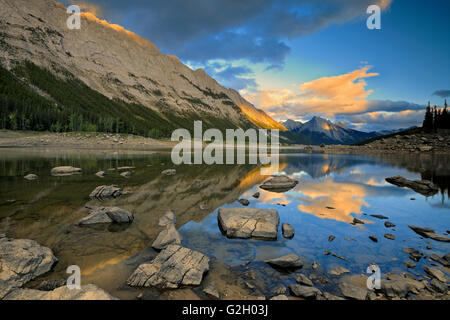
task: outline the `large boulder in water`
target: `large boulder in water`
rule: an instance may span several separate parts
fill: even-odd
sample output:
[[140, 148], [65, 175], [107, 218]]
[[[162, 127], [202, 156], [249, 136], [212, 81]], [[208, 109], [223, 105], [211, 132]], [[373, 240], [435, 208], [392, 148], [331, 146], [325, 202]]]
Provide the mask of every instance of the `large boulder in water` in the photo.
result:
[[273, 240], [277, 238], [278, 228], [280, 220], [278, 212], [274, 210], [250, 208], [219, 208], [218, 219], [219, 225], [227, 237], [232, 238], [256, 238], [260, 239]]
[[390, 177], [385, 179], [387, 182], [400, 187], [406, 187], [411, 189], [418, 193], [419, 193], [426, 196], [432, 196], [439, 192], [439, 188], [430, 181], [426, 180], [420, 180], [412, 181], [400, 176], [393, 176], [395, 177]]
[[174, 289], [183, 286], [196, 286], [200, 285], [204, 275], [209, 269], [209, 258], [201, 253], [176, 245], [170, 245], [158, 254], [155, 259], [148, 263], [141, 264], [127, 280], [127, 284], [134, 287], [150, 287]]
[[12, 239], [4, 237], [0, 239], [0, 300], [13, 290], [19, 288], [26, 283], [43, 274], [51, 270], [52, 266], [58, 261], [51, 249], [42, 246], [33, 240], [21, 239]]
[[286, 176], [274, 176], [269, 180], [263, 183], [260, 187], [262, 189], [269, 191], [276, 192], [280, 193], [288, 191], [295, 187], [298, 183], [298, 181], [292, 179]]

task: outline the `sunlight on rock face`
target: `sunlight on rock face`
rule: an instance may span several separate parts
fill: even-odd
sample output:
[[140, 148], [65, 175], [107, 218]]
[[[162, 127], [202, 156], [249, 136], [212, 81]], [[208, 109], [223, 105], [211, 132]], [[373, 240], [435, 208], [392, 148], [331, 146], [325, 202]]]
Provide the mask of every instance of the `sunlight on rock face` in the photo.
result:
[[88, 20], [99, 24], [103, 26], [114, 30], [120, 33], [125, 35], [140, 45], [145, 47], [149, 47], [156, 48], [154, 44], [153, 44], [148, 40], [142, 37], [141, 37], [119, 25], [110, 23], [105, 20], [102, 20], [96, 17], [93, 13], [89, 12], [82, 12], [80, 15]]
[[364, 198], [367, 194], [366, 188], [362, 185], [350, 183], [336, 182], [330, 179], [316, 183], [307, 182], [302, 184], [301, 193], [302, 199], [305, 203], [298, 206], [299, 210], [316, 216], [320, 218], [332, 219], [338, 221], [350, 223], [354, 220], [352, 214], [362, 214], [361, 207], [368, 205]]

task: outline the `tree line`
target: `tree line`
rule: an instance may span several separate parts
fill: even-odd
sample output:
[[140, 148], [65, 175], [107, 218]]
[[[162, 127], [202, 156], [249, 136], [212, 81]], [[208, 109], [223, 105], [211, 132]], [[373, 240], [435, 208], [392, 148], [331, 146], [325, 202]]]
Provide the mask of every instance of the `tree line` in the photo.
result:
[[10, 71], [0, 67], [0, 129], [63, 132], [91, 132], [126, 133], [159, 138], [169, 136], [173, 125], [149, 108], [139, 105], [111, 99], [91, 89], [80, 81], [69, 76], [64, 80], [58, 78], [48, 71], [28, 62], [23, 65], [17, 67]]
[[423, 127], [426, 131], [431, 132], [435, 132], [439, 129], [450, 129], [450, 114], [448, 110], [447, 102], [445, 99], [444, 107], [439, 109], [436, 105], [432, 107], [429, 102], [425, 113], [425, 117], [423, 123]]

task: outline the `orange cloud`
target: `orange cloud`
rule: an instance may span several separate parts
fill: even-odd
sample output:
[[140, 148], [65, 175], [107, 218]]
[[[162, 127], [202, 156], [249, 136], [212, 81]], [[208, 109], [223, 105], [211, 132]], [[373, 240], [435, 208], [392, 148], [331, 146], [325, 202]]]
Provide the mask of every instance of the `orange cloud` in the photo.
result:
[[[367, 194], [366, 188], [360, 184], [336, 182], [330, 179], [327, 179], [318, 183], [303, 183], [301, 192], [308, 198], [302, 200], [306, 203], [297, 206], [299, 210], [316, 216], [320, 218], [332, 219], [338, 221], [350, 223], [354, 220], [352, 214], [362, 214], [361, 208], [368, 205], [364, 198]], [[335, 209], [329, 209], [326, 207], [331, 207]]]
[[336, 114], [349, 114], [362, 113], [368, 110], [368, 104], [367, 97], [374, 91], [370, 90], [366, 90], [367, 82], [363, 79], [378, 76], [378, 73], [369, 72], [371, 66], [365, 66], [348, 73], [336, 76], [324, 77], [304, 83], [298, 87], [297, 93], [290, 90], [268, 90], [245, 96], [250, 101], [276, 118], [300, 118], [304, 115], [313, 113], [332, 117]]

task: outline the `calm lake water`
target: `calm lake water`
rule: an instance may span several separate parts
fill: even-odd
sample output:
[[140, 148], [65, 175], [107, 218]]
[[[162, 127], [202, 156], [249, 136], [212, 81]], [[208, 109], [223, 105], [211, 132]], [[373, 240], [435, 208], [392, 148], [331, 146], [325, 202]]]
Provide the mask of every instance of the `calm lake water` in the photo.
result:
[[[170, 208], [177, 215], [177, 226], [183, 238], [183, 245], [212, 257], [211, 269], [203, 283], [214, 282], [220, 291], [226, 288], [239, 294], [272, 296], [271, 291], [280, 284], [286, 285], [294, 282], [292, 274], [279, 273], [262, 261], [294, 252], [307, 262], [301, 272], [306, 274], [315, 273], [328, 279], [328, 283], [317, 286], [334, 292], [337, 278], [329, 275], [329, 271], [337, 267], [345, 267], [355, 274], [363, 274], [370, 263], [379, 264], [382, 273], [407, 271], [403, 264], [409, 258], [401, 249], [413, 247], [426, 254], [435, 253], [440, 256], [449, 253], [449, 244], [422, 238], [409, 229], [408, 224], [434, 228], [437, 233], [444, 234], [450, 229], [450, 210], [449, 191], [450, 177], [449, 156], [426, 155], [378, 156], [287, 153], [280, 156], [281, 171], [300, 182], [295, 188], [285, 193], [273, 193], [259, 189], [259, 185], [269, 177], [260, 175], [259, 167], [248, 165], [199, 166], [195, 165], [178, 166], [175, 176], [160, 175], [162, 170], [173, 168], [168, 152], [136, 152], [6, 149], [0, 149], [0, 232], [5, 232], [9, 237], [32, 239], [52, 249], [59, 260], [53, 271], [42, 278], [66, 278], [65, 269], [70, 265], [79, 265], [82, 271], [82, 284], [94, 283], [120, 298], [133, 299], [141, 292], [148, 299], [168, 298], [168, 293], [150, 289], [136, 289], [125, 286], [126, 279], [139, 264], [153, 258], [157, 253], [150, 247], [159, 232], [158, 219]], [[243, 207], [236, 201], [241, 198], [250, 199], [250, 207], [277, 209], [282, 221], [291, 224], [296, 230], [294, 239], [288, 240], [283, 238], [280, 231], [277, 241], [228, 239], [220, 232], [217, 221], [218, 207]], [[118, 206], [134, 213], [135, 221], [127, 226], [106, 225], [90, 227], [79, 227], [74, 224], [87, 213], [84, 205], [100, 205], [88, 197], [95, 186], [115, 184], [132, 193], [113, 200], [102, 202], [103, 206]], [[440, 187], [441, 192], [428, 198], [412, 191], [387, 184], [384, 178], [399, 174], [410, 179], [430, 179]], [[62, 177], [50, 177], [50, 169], [61, 164], [83, 168], [83, 174]], [[131, 178], [122, 178], [118, 170], [109, 170], [123, 166], [133, 166]], [[393, 230], [385, 227], [384, 220], [373, 218], [370, 214], [382, 214], [397, 226]], [[423, 258], [415, 268], [408, 271], [422, 277], [424, 264], [431, 264]], [[32, 172], [39, 176], [39, 180], [29, 182], [22, 177]], [[350, 225], [354, 217], [364, 220], [364, 225]], [[101, 179], [93, 174], [101, 170], [107, 171], [107, 176]], [[324, 253], [325, 249], [342, 256], [345, 261]], [[314, 260], [322, 266], [314, 272], [310, 266]], [[384, 233], [395, 234], [396, 240], [384, 239]], [[258, 200], [251, 197], [258, 190], [262, 194]], [[378, 244], [371, 241], [369, 235], [379, 238]], [[200, 287], [192, 290], [203, 298]], [[253, 270], [255, 275], [248, 278], [248, 270]], [[337, 237], [331, 242], [327, 241], [330, 235]]]

